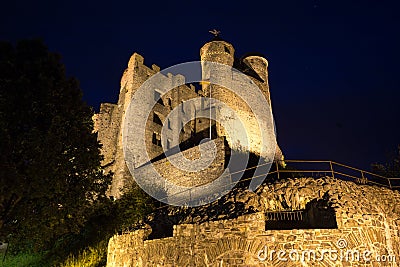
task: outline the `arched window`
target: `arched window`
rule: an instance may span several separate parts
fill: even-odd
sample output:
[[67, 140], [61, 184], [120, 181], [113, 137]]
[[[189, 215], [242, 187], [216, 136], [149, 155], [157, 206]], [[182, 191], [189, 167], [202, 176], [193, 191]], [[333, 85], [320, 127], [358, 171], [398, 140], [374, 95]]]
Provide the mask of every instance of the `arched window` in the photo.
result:
[[229, 48], [226, 46], [224, 46], [224, 50], [226, 53], [230, 53]]
[[167, 139], [167, 149], [170, 149], [171, 148], [171, 144], [173, 142], [169, 139]]
[[181, 101], [181, 112], [184, 113], [185, 113], [184, 106], [184, 101]]
[[152, 143], [156, 145], [161, 147], [162, 146], [161, 144], [161, 140], [160, 136], [156, 133], [153, 133], [152, 138]]
[[154, 113], [153, 114], [153, 122], [162, 126], [163, 125], [162, 121], [159, 116], [158, 114]]

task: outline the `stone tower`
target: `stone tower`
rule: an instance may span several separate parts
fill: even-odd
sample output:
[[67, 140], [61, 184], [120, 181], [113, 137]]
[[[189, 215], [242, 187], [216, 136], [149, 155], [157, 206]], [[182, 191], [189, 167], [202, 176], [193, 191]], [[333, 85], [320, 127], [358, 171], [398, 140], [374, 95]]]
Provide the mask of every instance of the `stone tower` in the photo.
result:
[[94, 128], [98, 133], [98, 139], [102, 145], [103, 163], [106, 172], [113, 172], [113, 178], [112, 183], [109, 189], [109, 195], [113, 196], [118, 198], [121, 194], [123, 188], [132, 184], [133, 180], [131, 175], [125, 163], [122, 146], [122, 140], [123, 122], [125, 118], [125, 113], [130, 103], [132, 97], [135, 92], [146, 79], [160, 70], [159, 66], [153, 65], [151, 69], [143, 65], [144, 59], [141, 55], [134, 53], [129, 60], [127, 69], [123, 73], [120, 84], [119, 98], [117, 104], [106, 103], [102, 103], [100, 107], [100, 112], [93, 117], [94, 123]]
[[233, 66], [234, 60], [234, 53], [235, 51], [232, 45], [218, 37], [214, 37], [210, 42], [208, 42], [201, 47], [200, 52], [200, 57], [202, 61], [208, 61], [215, 62], [231, 66]]
[[[202, 75], [203, 79], [202, 88], [205, 96], [214, 98], [226, 104], [237, 113], [239, 117], [243, 122], [250, 138], [250, 152], [260, 155], [261, 147], [260, 138], [261, 134], [257, 126], [257, 121], [249, 105], [241, 98], [229, 89], [209, 82], [211, 73], [210, 69], [207, 62], [214, 62], [226, 65], [234, 68], [246, 75], [255, 83], [268, 103], [271, 110], [271, 105], [268, 81], [268, 61], [263, 57], [259, 55], [249, 54], [239, 59], [235, 58], [234, 54], [235, 50], [231, 44], [223, 40], [217, 36], [212, 40], [204, 45], [200, 50], [200, 56], [202, 63]], [[231, 127], [235, 128], [233, 117], [229, 112], [221, 108], [216, 108], [216, 112], [218, 120], [225, 123]], [[223, 128], [220, 123], [216, 123], [217, 135], [227, 137], [226, 129]], [[228, 139], [230, 148], [241, 149], [235, 141]], [[278, 146], [277, 149], [275, 159], [282, 160], [283, 156]], [[213, 72], [218, 76], [218, 70]], [[243, 90], [246, 90], [246, 85], [243, 85]], [[275, 127], [269, 123], [269, 127]]]

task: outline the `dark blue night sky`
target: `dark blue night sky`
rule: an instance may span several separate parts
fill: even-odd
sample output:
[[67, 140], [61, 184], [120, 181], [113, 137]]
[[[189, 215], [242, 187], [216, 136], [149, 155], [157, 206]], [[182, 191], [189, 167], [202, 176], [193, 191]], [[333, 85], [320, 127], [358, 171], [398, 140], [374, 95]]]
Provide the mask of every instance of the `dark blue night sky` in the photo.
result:
[[173, 2], [135, 1], [124, 2], [112, 1], [78, 1], [72, 0], [64, 3], [36, 1], [15, 1], [1, 4], [0, 17], [0, 39], [14, 41], [29, 38], [42, 38], [51, 51], [61, 53], [69, 75], [77, 77], [81, 84], [85, 100], [97, 110], [101, 102], [116, 102], [119, 91], [119, 82], [131, 54], [137, 52], [144, 56], [146, 65], [156, 64], [163, 68], [182, 62], [198, 60], [200, 47], [212, 37], [207, 31], [214, 28], [221, 30], [223, 38], [234, 45], [238, 57], [248, 52], [259, 52], [265, 55], [269, 62], [270, 89], [279, 142], [287, 159], [323, 159], [332, 160], [369, 170], [370, 163], [384, 161], [388, 153], [395, 150], [400, 141], [400, 92], [400, 3], [396, 1], [335, 1], [331, 0], [285, 1], [232, 1], [228, 2], [200, 1]]

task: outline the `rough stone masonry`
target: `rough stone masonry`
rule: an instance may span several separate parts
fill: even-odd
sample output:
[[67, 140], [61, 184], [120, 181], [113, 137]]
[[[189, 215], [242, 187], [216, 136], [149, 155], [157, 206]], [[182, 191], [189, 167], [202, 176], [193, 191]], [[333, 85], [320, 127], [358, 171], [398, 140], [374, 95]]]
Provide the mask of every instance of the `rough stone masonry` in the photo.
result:
[[[273, 267], [278, 266], [399, 266], [400, 256], [400, 192], [380, 187], [367, 185], [358, 185], [353, 182], [324, 177], [319, 179], [309, 178], [288, 179], [274, 183], [264, 184], [254, 193], [241, 189], [237, 189], [213, 204], [186, 213], [176, 221], [180, 224], [173, 226], [173, 233], [170, 237], [148, 240], [151, 230], [141, 229], [120, 235], [116, 235], [110, 239], [108, 248], [107, 267], [150, 266], [265, 266]], [[325, 195], [329, 195], [329, 200], [335, 212], [336, 227], [329, 229], [302, 229], [293, 222], [292, 229], [282, 230], [272, 230], [265, 226], [275, 218], [269, 215], [305, 209], [309, 202], [323, 199]], [[315, 261], [306, 257], [302, 263], [300, 256], [305, 252], [315, 253]], [[264, 251], [269, 252], [267, 259], [264, 259]], [[367, 258], [362, 258], [365, 252], [370, 252]], [[322, 256], [323, 251], [332, 253]], [[174, 216], [173, 212], [169, 211], [169, 217]]]

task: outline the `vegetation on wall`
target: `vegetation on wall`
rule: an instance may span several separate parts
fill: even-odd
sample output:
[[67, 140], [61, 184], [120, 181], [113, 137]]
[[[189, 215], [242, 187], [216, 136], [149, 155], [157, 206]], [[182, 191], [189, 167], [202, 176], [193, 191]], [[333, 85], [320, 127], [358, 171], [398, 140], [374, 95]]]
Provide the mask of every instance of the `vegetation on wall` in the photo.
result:
[[373, 172], [383, 176], [391, 178], [392, 177], [400, 177], [400, 145], [398, 145], [397, 150], [389, 156], [389, 158], [387, 162], [382, 164], [380, 163], [376, 163], [372, 164], [372, 170]]

